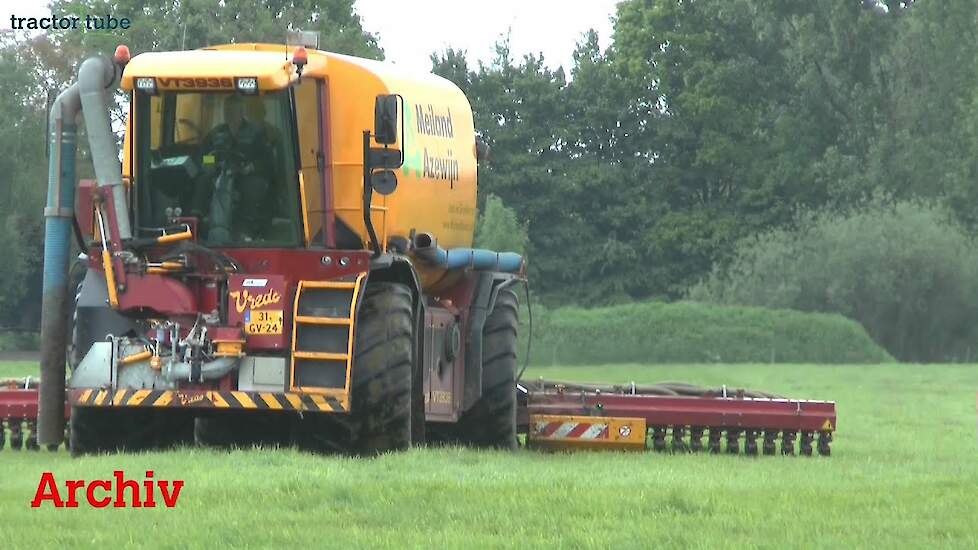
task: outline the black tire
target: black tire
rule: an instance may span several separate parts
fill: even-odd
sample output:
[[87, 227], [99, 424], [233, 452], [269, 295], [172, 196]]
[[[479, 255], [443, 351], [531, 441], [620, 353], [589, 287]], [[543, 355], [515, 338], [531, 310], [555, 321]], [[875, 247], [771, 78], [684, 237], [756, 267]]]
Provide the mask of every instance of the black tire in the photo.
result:
[[346, 415], [334, 414], [317, 414], [311, 413], [293, 419], [292, 426], [292, 438], [299, 449], [306, 451], [328, 454], [351, 454], [354, 450], [354, 427], [351, 421]]
[[420, 387], [415, 388], [417, 358], [412, 294], [407, 286], [395, 283], [369, 283], [365, 288], [356, 323], [351, 388], [351, 412], [347, 414], [307, 414], [293, 424], [295, 441], [301, 449], [317, 452], [374, 456], [385, 452], [405, 450], [418, 440], [412, 416], [416, 416], [419, 401], [423, 410]]
[[182, 411], [158, 411], [135, 408], [82, 407], [74, 406], [71, 410], [69, 437], [69, 446], [72, 456], [118, 452], [134, 452], [164, 449], [186, 444], [192, 443], [193, 418]]
[[83, 359], [80, 355], [80, 340], [77, 326], [78, 326], [77, 320], [78, 316], [77, 303], [81, 292], [80, 283], [76, 288], [69, 319], [69, 323], [68, 332], [69, 336], [67, 344], [66, 356], [68, 373], [73, 373]]
[[287, 446], [289, 442], [289, 418], [283, 413], [270, 413], [234, 411], [224, 411], [196, 418], [193, 429], [193, 439], [200, 446], [220, 448], [224, 449], [239, 448]]
[[387, 452], [405, 450], [416, 440], [411, 417], [417, 415], [417, 402], [421, 402], [423, 412], [420, 387], [414, 388], [416, 358], [414, 317], [412, 294], [407, 286], [396, 283], [367, 283], [356, 321], [351, 388], [351, 411], [347, 414], [307, 414], [293, 424], [294, 438], [300, 449], [324, 453], [337, 453], [372, 456]]
[[414, 320], [411, 290], [403, 284], [382, 282], [367, 285], [358, 315], [355, 334], [355, 349], [352, 373], [352, 410], [349, 416], [355, 439], [353, 449], [356, 454], [371, 455], [408, 449], [412, 443], [413, 380], [415, 367]]
[[83, 285], [89, 266], [88, 261], [79, 259], [73, 261], [69, 269], [69, 292], [73, 292], [72, 298], [69, 303], [70, 310], [64, 313], [68, 320], [66, 346], [67, 372], [69, 376], [78, 366], [84, 357], [81, 352], [82, 346], [87, 350], [93, 342], [82, 342], [80, 333], [78, 329], [78, 304], [82, 295]]
[[426, 425], [426, 414], [424, 396], [424, 365], [423, 350], [420, 337], [424, 330], [424, 308], [418, 307], [415, 312], [413, 326], [414, 332], [411, 340], [415, 343], [414, 366], [412, 385], [412, 407], [411, 412], [412, 442], [416, 445], [422, 445], [427, 440]]
[[482, 357], [483, 370], [482, 377], [482, 396], [469, 410], [464, 413], [457, 424], [449, 430], [452, 435], [448, 439], [455, 442], [479, 448], [489, 448], [515, 450], [518, 446], [516, 419], [517, 402], [516, 387], [517, 365], [518, 300], [514, 291], [504, 288], [499, 292], [492, 310], [486, 320], [483, 330]]

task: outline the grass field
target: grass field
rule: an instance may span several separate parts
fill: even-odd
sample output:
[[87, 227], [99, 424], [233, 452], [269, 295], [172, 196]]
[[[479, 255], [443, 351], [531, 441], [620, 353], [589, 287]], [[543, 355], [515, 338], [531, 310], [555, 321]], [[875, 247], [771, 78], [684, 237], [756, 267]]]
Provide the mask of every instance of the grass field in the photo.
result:
[[[978, 367], [901, 365], [865, 366], [763, 365], [633, 366], [538, 368], [527, 375], [586, 380], [650, 382], [668, 380], [752, 386], [794, 396], [838, 401], [839, 429], [831, 458], [637, 454], [544, 455], [526, 451], [512, 454], [451, 449], [424, 449], [368, 460], [318, 457], [284, 449], [225, 453], [191, 449], [166, 453], [69, 459], [68, 454], [0, 452], [0, 547], [140, 545], [180, 548], [231, 545], [245, 547], [542, 547], [855, 547], [978, 547], [978, 452], [975, 403]], [[109, 479], [116, 468], [141, 481], [144, 470], [153, 468], [157, 479], [183, 479], [187, 483], [175, 509], [30, 509], [42, 471], [53, 471], [58, 479]], [[30, 373], [31, 364], [0, 364], [0, 375]]]

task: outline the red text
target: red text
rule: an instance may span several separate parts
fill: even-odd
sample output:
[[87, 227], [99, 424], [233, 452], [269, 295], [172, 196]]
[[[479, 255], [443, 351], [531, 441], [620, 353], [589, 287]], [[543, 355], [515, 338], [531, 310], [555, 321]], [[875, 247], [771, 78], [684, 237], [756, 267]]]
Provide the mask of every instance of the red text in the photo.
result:
[[171, 508], [175, 507], [185, 482], [181, 480], [170, 481], [164, 480], [153, 481], [154, 474], [152, 470], [145, 472], [145, 478], [142, 482], [126, 479], [124, 471], [118, 470], [113, 472], [113, 479], [88, 481], [80, 480], [66, 480], [61, 491], [53, 473], [43, 472], [35, 496], [31, 503], [31, 508], [39, 508], [46, 502], [57, 508], [77, 508], [82, 499], [94, 508], [103, 508], [111, 506], [115, 508], [157, 508], [157, 492], [164, 507]]

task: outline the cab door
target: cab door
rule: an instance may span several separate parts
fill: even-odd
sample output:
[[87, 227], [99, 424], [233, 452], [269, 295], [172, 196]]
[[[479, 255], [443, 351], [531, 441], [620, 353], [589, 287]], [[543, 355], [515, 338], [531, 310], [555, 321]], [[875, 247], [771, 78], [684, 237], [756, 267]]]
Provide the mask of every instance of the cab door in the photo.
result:
[[326, 93], [327, 82], [322, 79], [304, 78], [294, 89], [299, 148], [301, 183], [301, 196], [304, 215], [304, 231], [307, 246], [318, 246], [335, 247], [335, 242], [332, 227], [331, 193], [328, 178], [331, 161], [328, 157], [328, 135]]

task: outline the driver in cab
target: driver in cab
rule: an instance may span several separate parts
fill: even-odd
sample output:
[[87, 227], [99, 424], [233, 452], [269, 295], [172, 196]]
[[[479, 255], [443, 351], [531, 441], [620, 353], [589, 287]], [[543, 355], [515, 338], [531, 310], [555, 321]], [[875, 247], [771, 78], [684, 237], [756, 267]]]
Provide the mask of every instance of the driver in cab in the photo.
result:
[[202, 219], [206, 240], [216, 244], [233, 242], [247, 242], [259, 237], [263, 230], [262, 204], [270, 186], [272, 171], [269, 161], [271, 146], [265, 128], [246, 119], [242, 98], [236, 94], [228, 96], [224, 101], [223, 108], [224, 121], [210, 130], [202, 144], [203, 181], [198, 183], [194, 201], [194, 213]]

